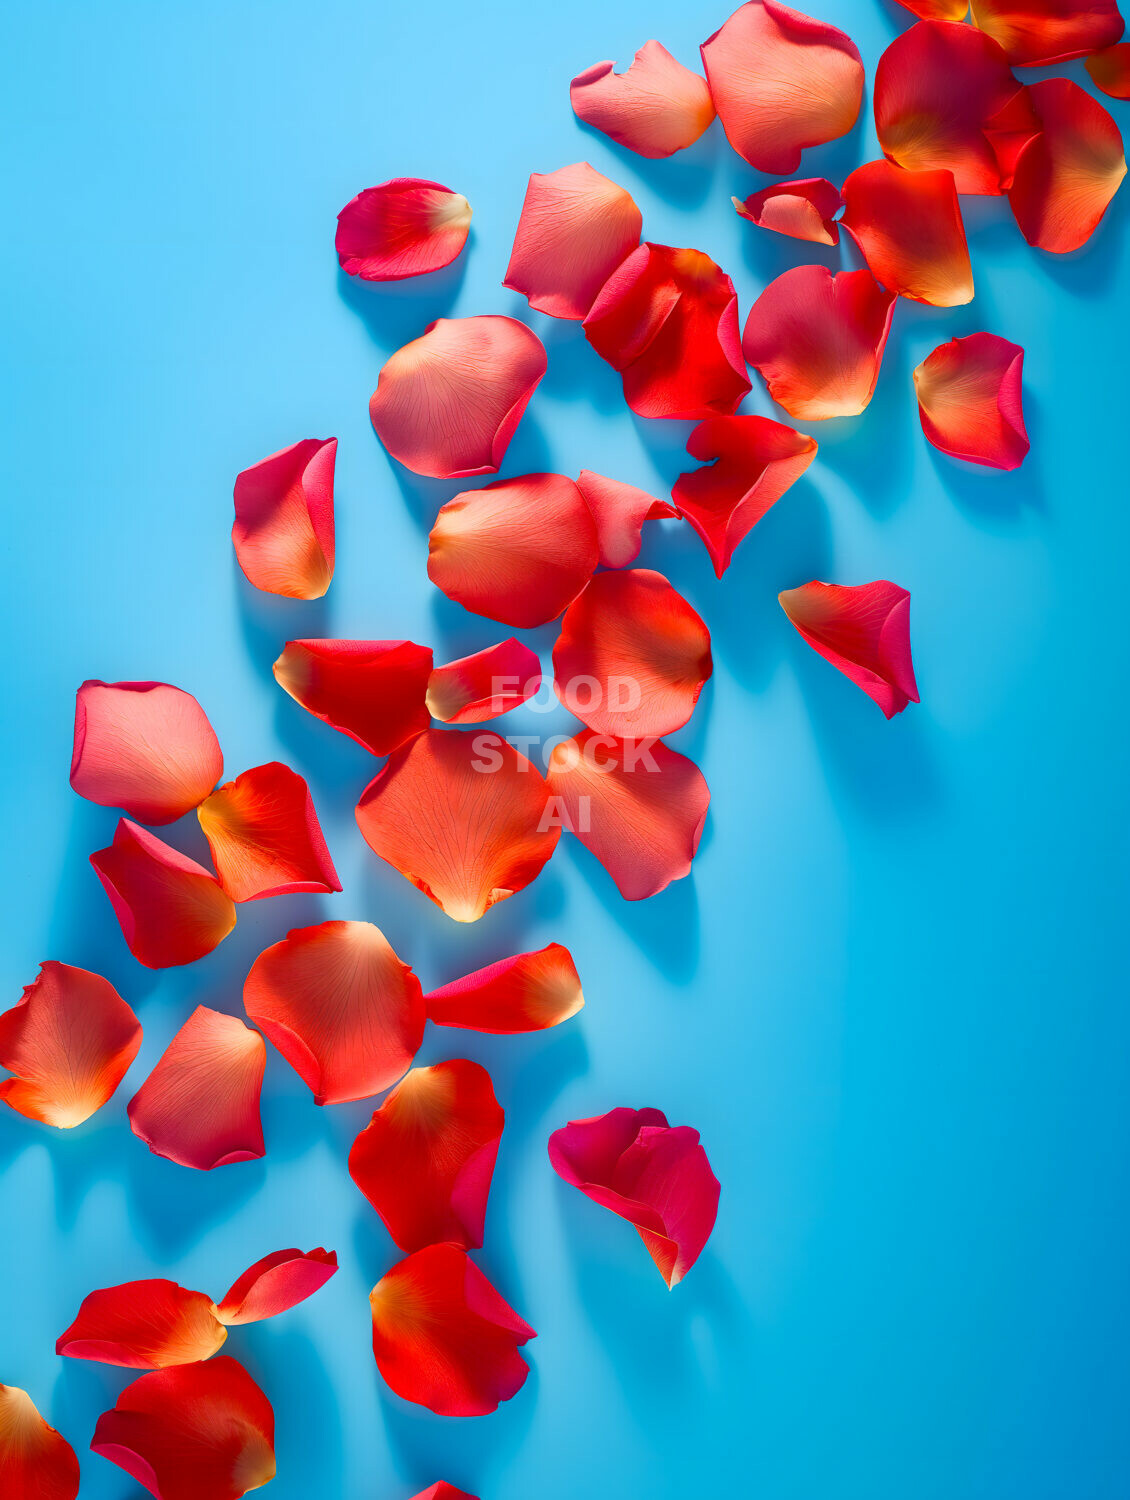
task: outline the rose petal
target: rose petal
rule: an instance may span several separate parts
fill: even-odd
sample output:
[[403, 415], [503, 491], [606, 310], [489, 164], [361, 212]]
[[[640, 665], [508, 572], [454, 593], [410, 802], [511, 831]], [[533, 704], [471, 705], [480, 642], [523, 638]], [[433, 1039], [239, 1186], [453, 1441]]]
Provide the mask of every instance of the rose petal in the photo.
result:
[[547, 368], [546, 350], [528, 327], [506, 316], [484, 315], [458, 319], [439, 319], [429, 325], [422, 336], [395, 352], [383, 367], [369, 405], [373, 429], [393, 458], [415, 473], [438, 478], [457, 478], [497, 472], [528, 402]]
[[1096, 87], [1109, 96], [1122, 100], [1130, 99], [1130, 43], [1121, 43], [1085, 58], [1085, 66]]
[[398, 280], [439, 270], [456, 259], [465, 245], [473, 213], [466, 197], [432, 181], [411, 178], [396, 178], [362, 191], [339, 212], [335, 246], [342, 271], [368, 281]]
[[721, 1188], [711, 1169], [697, 1131], [689, 1127], [670, 1127], [660, 1110], [617, 1108], [603, 1116], [572, 1122], [552, 1134], [549, 1143], [550, 1160], [557, 1174], [595, 1201], [634, 1224], [669, 1287], [674, 1287], [698, 1259], [714, 1227]]
[[435, 1024], [496, 1034], [513, 1034], [533, 1032], [555, 1026], [575, 1015], [585, 1005], [579, 978], [570, 951], [555, 942], [541, 950], [508, 957], [447, 984], [425, 996], [428, 1018]]
[[255, 1322], [283, 1313], [313, 1295], [336, 1273], [338, 1266], [337, 1255], [320, 1247], [304, 1253], [295, 1248], [274, 1252], [255, 1263], [238, 1278], [215, 1309], [216, 1316], [223, 1325], [231, 1326]]
[[539, 473], [495, 482], [480, 489], [459, 494], [441, 508], [429, 538], [428, 576], [447, 596], [470, 611], [518, 628], [534, 628], [556, 618], [584, 587], [599, 560], [596, 524], [575, 483], [561, 474]]
[[174, 686], [151, 682], [106, 683], [90, 679], [77, 692], [70, 784], [80, 796], [104, 806], [119, 807], [144, 823], [167, 824], [186, 814], [207, 796], [223, 771], [223, 758], [215, 733], [196, 699]]
[[649, 40], [636, 52], [631, 65], [622, 73], [616, 73], [614, 61], [597, 62], [573, 79], [570, 85], [570, 101], [576, 117], [639, 155], [653, 159], [664, 158], [695, 143], [712, 122], [716, 113], [708, 85], [701, 76], [681, 65], [657, 40]]
[[620, 740], [588, 730], [554, 747], [546, 778], [562, 812], [563, 823], [603, 865], [626, 900], [647, 899], [689, 873], [696, 853], [710, 800], [707, 784], [694, 762], [670, 749], [661, 740]]
[[510, 711], [536, 694], [542, 680], [540, 662], [537, 654], [512, 637], [493, 646], [435, 669], [428, 680], [427, 705], [432, 717], [446, 723], [462, 724], [483, 722]]
[[919, 702], [912, 661], [909, 634], [909, 592], [890, 582], [882, 580], [856, 586], [830, 585], [815, 581], [779, 594], [779, 600], [790, 621], [810, 646], [868, 694], [880, 707], [888, 719], [903, 711], [910, 701]]
[[643, 523], [647, 520], [675, 517], [677, 513], [672, 505], [657, 499], [643, 489], [583, 469], [578, 476], [577, 485], [596, 523], [600, 551], [600, 565], [609, 568], [628, 567], [637, 557], [641, 547]]
[[969, 0], [897, 0], [906, 9], [923, 20], [960, 22], [965, 19], [969, 8]]
[[160, 1500], [234, 1500], [272, 1480], [275, 1473], [273, 1410], [265, 1395], [239, 1363], [226, 1355], [211, 1360], [143, 1375], [121, 1393], [114, 1408], [100, 1415], [90, 1450], [116, 1464]]
[[1019, 346], [989, 333], [977, 333], [940, 345], [913, 372], [923, 430], [928, 440], [942, 452], [977, 463], [1011, 471], [1019, 466], [1030, 449], [1022, 412], [1022, 374], [1024, 350]]
[[970, 302], [975, 292], [963, 222], [951, 172], [947, 170], [920, 172], [905, 170], [885, 161], [873, 161], [856, 169], [844, 183], [845, 211], [840, 221], [858, 245], [876, 279], [890, 291], [914, 300], [940, 306], [957, 306]]
[[196, 811], [222, 885], [234, 901], [241, 902], [291, 893], [338, 891], [342, 888], [324, 839], [305, 779], [278, 761], [250, 769], [215, 791]]
[[585, 317], [604, 282], [639, 243], [643, 217], [629, 192], [583, 162], [560, 168], [551, 174], [531, 174], [503, 284], [525, 295], [531, 307], [554, 317], [579, 320]]
[[441, 1480], [413, 1498], [413, 1500], [478, 1500], [478, 1498]]
[[807, 420], [859, 415], [870, 402], [876, 385], [893, 314], [895, 295], [881, 289], [867, 269], [833, 274], [822, 265], [794, 267], [771, 282], [752, 306], [742, 339], [746, 362], [760, 371], [774, 400], [794, 417]]
[[185, 1289], [168, 1279], [138, 1280], [93, 1291], [86, 1296], [71, 1326], [57, 1339], [55, 1348], [58, 1355], [144, 1370], [182, 1365], [211, 1358], [228, 1337], [210, 1298], [201, 1292]]
[[529, 1369], [516, 1350], [535, 1335], [470, 1260], [465, 1251], [451, 1244], [437, 1244], [417, 1251], [393, 1267], [371, 1291], [374, 1356], [381, 1375], [396, 1394], [444, 1416], [486, 1415], [515, 1395], [524, 1383]]
[[26, 1391], [12, 1385], [0, 1385], [0, 1491], [11, 1500], [75, 1500], [79, 1490], [80, 1472], [77, 1458], [69, 1443], [45, 1421]]
[[369, 846], [457, 922], [477, 921], [489, 907], [521, 890], [534, 879], [554, 851], [560, 828], [546, 826], [548, 792], [540, 772], [494, 732], [439, 731], [433, 728], [395, 753], [362, 795], [355, 815]]
[[839, 191], [826, 178], [813, 178], [773, 184], [749, 196], [744, 203], [735, 197], [731, 199], [735, 209], [740, 216], [760, 226], [800, 240], [829, 245], [839, 244], [839, 232], [835, 217], [844, 206]]
[[755, 168], [770, 174], [789, 174], [796, 170], [803, 150], [844, 136], [855, 123], [861, 104], [864, 70], [858, 49], [844, 32], [771, 0], [753, 0], [740, 8], [700, 47], [706, 74], [718, 114], [731, 146]]
[[486, 1205], [505, 1118], [485, 1069], [470, 1060], [454, 1059], [431, 1067], [413, 1068], [387, 1098], [355, 1140], [349, 1156], [349, 1172], [357, 1186], [375, 1208], [398, 1247], [409, 1252], [441, 1241], [469, 1248], [481, 1246]]
[[330, 639], [289, 641], [272, 668], [277, 681], [294, 700], [317, 718], [355, 740], [375, 755], [384, 756], [427, 727], [431, 720], [424, 700], [434, 659], [431, 649], [409, 641], [359, 641]]
[[420, 984], [410, 967], [401, 961], [377, 926], [364, 921], [330, 921], [293, 931], [258, 956], [245, 982], [243, 996], [246, 1011], [313, 1091], [317, 1105], [332, 1104], [372, 1096], [393, 1084], [407, 1070], [423, 1039], [425, 1012]]
[[1012, 63], [1025, 66], [1040, 66], [1064, 61], [1103, 49], [1118, 41], [1125, 28], [1115, 0], [1010, 0], [972, 0], [972, 19], [977, 27], [994, 38], [1004, 50]]
[[740, 350], [736, 296], [731, 279], [706, 255], [694, 249], [679, 249], [645, 242], [623, 262], [603, 286], [583, 324], [586, 337], [599, 355], [621, 374], [625, 399], [633, 411], [644, 417], [691, 419], [732, 412], [750, 388]]
[[305, 439], [268, 457], [237, 475], [234, 491], [235, 515], [232, 536], [237, 559], [247, 579], [260, 590], [297, 599], [316, 599], [326, 594], [334, 571], [334, 473], [337, 439]]
[[204, 1170], [264, 1156], [264, 1146], [259, 1106], [266, 1051], [262, 1037], [234, 1017], [198, 1005], [177, 1033], [127, 1108], [132, 1129], [153, 1153], [188, 1167]]
[[190, 963], [211, 952], [236, 925], [235, 905], [211, 873], [140, 826], [124, 818], [119, 820], [112, 845], [88, 856], [113, 906], [129, 950], [147, 968], [162, 968]]

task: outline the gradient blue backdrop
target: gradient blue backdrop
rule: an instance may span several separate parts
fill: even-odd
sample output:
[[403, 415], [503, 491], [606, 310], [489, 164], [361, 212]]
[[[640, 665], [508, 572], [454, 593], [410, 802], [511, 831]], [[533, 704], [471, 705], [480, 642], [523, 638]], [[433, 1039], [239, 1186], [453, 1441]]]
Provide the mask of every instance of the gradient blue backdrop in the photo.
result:
[[[584, 158], [632, 189], [653, 240], [703, 247], [734, 275], [744, 312], [772, 275], [825, 252], [753, 230], [728, 202], [762, 184], [713, 128], [692, 151], [646, 163], [577, 125], [567, 103], [571, 75], [657, 35], [686, 63], [728, 10], [702, 0], [434, 3], [22, 3], [4, 23], [4, 293], [11, 359], [0, 415], [6, 430], [3, 1000], [11, 1004], [48, 956], [108, 975], [143, 1019], [144, 1048], [115, 1100], [73, 1135], [1, 1117], [0, 1380], [23, 1385], [81, 1453], [87, 1500], [126, 1500], [138, 1487], [85, 1450], [97, 1415], [127, 1382], [123, 1371], [55, 1358], [52, 1343], [92, 1286], [160, 1274], [218, 1295], [250, 1260], [286, 1244], [336, 1247], [342, 1272], [309, 1304], [228, 1341], [270, 1394], [278, 1416], [276, 1500], [402, 1500], [441, 1476], [488, 1500], [757, 1496], [761, 1500], [1114, 1500], [1128, 1492], [1126, 868], [1126, 193], [1083, 254], [1057, 260], [1026, 248], [1001, 201], [968, 201], [977, 301], [953, 312], [901, 303], [875, 400], [861, 421], [818, 424], [819, 460], [743, 545], [721, 584], [689, 529], [652, 527], [642, 560], [668, 573], [712, 626], [717, 672], [679, 746], [702, 762], [714, 803], [695, 875], [649, 903], [628, 906], [587, 853], [564, 844], [538, 883], [470, 928], [456, 927], [362, 846], [351, 810], [375, 763], [281, 695], [269, 667], [288, 635], [411, 637], [459, 655], [506, 633], [444, 601], [425, 579], [426, 534], [437, 504], [464, 485], [418, 480], [390, 464], [369, 428], [366, 402], [384, 358], [437, 315], [497, 312], [527, 318], [547, 343], [550, 365], [502, 471], [593, 468], [663, 493], [683, 466], [686, 425], [635, 421], [576, 325], [545, 320], [500, 285], [528, 174]], [[126, 1128], [125, 1102], [197, 1001], [237, 1012], [250, 960], [290, 927], [333, 915], [374, 919], [429, 987], [510, 952], [560, 939], [574, 949], [589, 1003], [578, 1021], [538, 1038], [429, 1033], [423, 1060], [466, 1053], [489, 1064], [508, 1117], [480, 1263], [539, 1332], [521, 1395], [489, 1419], [446, 1422], [389, 1395], [371, 1363], [366, 1292], [397, 1254], [345, 1173], [345, 1154], [370, 1105], [322, 1110], [273, 1051], [264, 1092], [267, 1159], [198, 1175], [151, 1156]], [[73, 692], [84, 677], [170, 680], [198, 694], [221, 737], [228, 774], [279, 756], [308, 776], [345, 892], [246, 906], [231, 939], [192, 968], [154, 975], [131, 960], [87, 860], [116, 822], [67, 788]], [[550, 1129], [619, 1104], [653, 1104], [700, 1129], [724, 1189], [716, 1234], [696, 1271], [669, 1295], [630, 1228], [557, 1182], [544, 1155]], [[338, 570], [324, 603], [277, 602], [246, 587], [230, 554], [231, 483], [237, 470], [298, 437], [337, 435]], [[1031, 459], [1015, 476], [968, 470], [931, 451], [919, 431], [909, 372], [939, 341], [984, 327], [1023, 344]], [[887, 576], [910, 588], [921, 703], [892, 723], [793, 634], [775, 593], [813, 577], [852, 582]], [[436, 178], [468, 194], [476, 212], [468, 250], [448, 273], [385, 290], [346, 282], [332, 254], [336, 211], [360, 188], [403, 173]], [[856, 37], [869, 70], [907, 14], [866, 0], [820, 0], [819, 13]], [[851, 138], [806, 156], [805, 171], [835, 178], [876, 153], [868, 108]], [[513, 731], [567, 728], [562, 714], [511, 720]], [[196, 852], [200, 832], [187, 821], [172, 838]], [[759, 387], [746, 409], [773, 412]]]

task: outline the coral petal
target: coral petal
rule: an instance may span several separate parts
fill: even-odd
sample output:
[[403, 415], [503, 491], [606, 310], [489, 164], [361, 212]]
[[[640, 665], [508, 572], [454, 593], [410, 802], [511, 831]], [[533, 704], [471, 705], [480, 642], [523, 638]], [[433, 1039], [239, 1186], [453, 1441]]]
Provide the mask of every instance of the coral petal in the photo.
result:
[[305, 780], [282, 763], [274, 762], [245, 771], [236, 780], [218, 788], [196, 811], [222, 886], [236, 903], [291, 893], [341, 891], [341, 886], [330, 857]]
[[446, 723], [461, 724], [482, 722], [506, 713], [535, 695], [542, 681], [540, 662], [537, 654], [512, 637], [493, 646], [435, 669], [428, 680], [427, 705], [432, 717]]
[[429, 725], [430, 718], [425, 701], [433, 660], [432, 650], [409, 641], [364, 641], [329, 639], [307, 639], [288, 642], [273, 668], [276, 680], [291, 697], [316, 718], [347, 735], [375, 755], [384, 756]]
[[497, 1034], [529, 1033], [555, 1026], [575, 1015], [585, 1005], [579, 977], [569, 950], [554, 942], [541, 950], [508, 957], [447, 984], [425, 996], [428, 1018], [435, 1024]]
[[641, 545], [643, 524], [646, 520], [675, 517], [677, 513], [673, 506], [657, 499], [644, 490], [587, 470], [582, 470], [576, 483], [596, 522], [600, 551], [600, 564], [607, 568], [625, 568], [637, 558]]
[[228, 1337], [210, 1298], [165, 1279], [136, 1281], [92, 1291], [84, 1300], [72, 1324], [55, 1342], [58, 1355], [145, 1370], [182, 1365], [211, 1358]]
[[1017, 469], [1030, 449], [1022, 412], [1022, 375], [1024, 352], [1020, 346], [989, 333], [977, 333], [942, 344], [913, 372], [923, 430], [929, 441], [942, 451], [968, 461], [1008, 470]]
[[478, 1498], [443, 1481], [439, 1481], [414, 1497], [413, 1500], [478, 1500]]
[[1096, 87], [1109, 96], [1121, 100], [1130, 99], [1130, 43], [1119, 43], [1087, 57], [1085, 67]]
[[397, 280], [432, 272], [450, 264], [461, 253], [468, 235], [472, 214], [467, 198], [436, 182], [412, 178], [397, 178], [359, 192], [339, 213], [335, 247], [342, 271], [368, 281]]
[[336, 1273], [338, 1266], [337, 1255], [320, 1247], [304, 1253], [295, 1248], [277, 1251], [259, 1260], [241, 1275], [214, 1310], [221, 1324], [231, 1326], [259, 1321], [283, 1313], [313, 1295]]
[[835, 217], [844, 206], [839, 191], [825, 178], [815, 178], [776, 183], [751, 195], [743, 202], [735, 197], [731, 200], [739, 215], [760, 226], [796, 239], [829, 245], [839, 244], [839, 232]]
[[919, 702], [912, 662], [909, 633], [909, 592], [890, 582], [882, 580], [856, 586], [830, 585], [815, 581], [781, 593], [778, 598], [792, 624], [811, 647], [861, 688], [878, 704], [888, 719], [903, 711], [910, 701]]
[[26, 1391], [12, 1385], [0, 1385], [0, 1493], [12, 1500], [75, 1500], [79, 1490], [80, 1472], [77, 1458], [69, 1443], [45, 1421]]
[[876, 279], [888, 289], [907, 298], [939, 306], [966, 305], [975, 293], [962, 217], [952, 175], [948, 170], [908, 171], [883, 160], [863, 164], [848, 177], [842, 190], [846, 207], [840, 225], [852, 234]]
[[715, 109], [708, 85], [702, 77], [680, 64], [658, 41], [650, 40], [636, 52], [631, 66], [622, 73], [616, 73], [613, 61], [597, 62], [572, 80], [569, 99], [577, 117], [623, 146], [649, 159], [664, 158], [693, 144], [715, 119]]
[[264, 591], [296, 599], [315, 599], [325, 595], [333, 576], [335, 551], [334, 510], [334, 473], [337, 439], [305, 439], [268, 457], [237, 475], [234, 491], [235, 517], [232, 534], [238, 564], [251, 584]]
[[972, 0], [972, 18], [976, 26], [994, 38], [1015, 65], [1040, 66], [1061, 62], [1106, 48], [1117, 42], [1123, 34], [1124, 22], [1115, 0]]

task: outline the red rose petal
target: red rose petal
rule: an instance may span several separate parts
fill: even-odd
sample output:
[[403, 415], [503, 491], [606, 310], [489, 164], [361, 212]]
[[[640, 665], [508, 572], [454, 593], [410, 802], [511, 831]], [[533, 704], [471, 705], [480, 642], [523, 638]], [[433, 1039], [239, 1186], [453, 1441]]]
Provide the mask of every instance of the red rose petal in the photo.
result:
[[1019, 346], [989, 333], [976, 333], [941, 345], [913, 372], [923, 430], [929, 441], [942, 451], [968, 461], [1007, 470], [1017, 469], [1030, 449], [1022, 412], [1022, 374], [1024, 350]]
[[305, 780], [282, 763], [274, 762], [250, 769], [212, 793], [196, 811], [222, 885], [235, 902], [293, 893], [338, 891], [342, 888], [324, 839]]
[[1121, 43], [1085, 58], [1085, 67], [1096, 87], [1109, 96], [1122, 100], [1130, 99], [1130, 43]]
[[413, 1068], [373, 1114], [370, 1124], [356, 1137], [349, 1158], [349, 1172], [357, 1186], [375, 1208], [398, 1247], [409, 1252], [441, 1241], [469, 1248], [481, 1246], [486, 1206], [505, 1117], [485, 1068], [467, 1059], [454, 1059], [431, 1067]]
[[584, 1004], [580, 981], [570, 951], [555, 942], [541, 950], [508, 957], [454, 981], [425, 996], [428, 1018], [435, 1024], [496, 1034], [513, 1034], [533, 1032], [555, 1026], [577, 1014]]
[[160, 1500], [234, 1500], [272, 1480], [275, 1473], [273, 1410], [265, 1395], [239, 1363], [226, 1355], [212, 1360], [142, 1375], [122, 1392], [114, 1408], [100, 1415], [90, 1450], [116, 1464]]
[[119, 820], [112, 845], [90, 855], [90, 860], [109, 897], [130, 950], [141, 964], [154, 969], [188, 964], [211, 952], [236, 925], [235, 906], [212, 874], [141, 827], [124, 818]]
[[641, 545], [643, 524], [646, 520], [676, 517], [675, 508], [641, 489], [587, 470], [582, 470], [576, 483], [593, 516], [597, 528], [600, 551], [600, 564], [608, 569], [628, 567], [637, 558]]
[[142, 1030], [133, 1011], [106, 979], [88, 970], [49, 960], [40, 965], [40, 973], [13, 1008], [0, 1015], [0, 1064], [15, 1076], [0, 1082], [0, 1098], [20, 1114], [64, 1130], [83, 1123], [113, 1095], [141, 1045]]
[[315, 599], [325, 595], [333, 576], [335, 551], [334, 510], [334, 473], [337, 439], [305, 439], [268, 457], [237, 475], [234, 488], [235, 518], [232, 535], [237, 561], [248, 580], [260, 590], [296, 599]]
[[533, 628], [556, 618], [584, 587], [598, 562], [599, 552], [595, 522], [576, 484], [561, 474], [539, 473], [495, 482], [480, 489], [459, 494], [441, 508], [429, 538], [428, 576], [447, 596], [470, 611], [518, 628]]
[[336, 1273], [338, 1267], [337, 1254], [318, 1248], [308, 1252], [292, 1249], [277, 1251], [259, 1260], [240, 1276], [215, 1309], [216, 1316], [223, 1325], [231, 1326], [259, 1321], [283, 1313], [313, 1295]]
[[446, 723], [462, 724], [483, 722], [510, 711], [536, 694], [542, 680], [540, 662], [537, 654], [512, 637], [493, 646], [435, 669], [428, 680], [427, 705], [432, 717]]
[[72, 1324], [55, 1342], [58, 1355], [144, 1370], [182, 1365], [209, 1359], [222, 1345], [228, 1336], [209, 1297], [163, 1278], [136, 1281], [92, 1291], [84, 1300]]
[[424, 1035], [425, 1013], [420, 984], [410, 967], [401, 961], [377, 926], [363, 921], [330, 921], [293, 931], [258, 956], [246, 980], [243, 995], [246, 1011], [308, 1085], [320, 1106], [373, 1096], [392, 1085], [408, 1069]]
[[427, 727], [431, 719], [424, 701], [433, 664], [432, 650], [409, 641], [306, 640], [289, 641], [272, 669], [278, 683], [298, 703], [317, 718], [355, 740], [375, 755], [384, 756]]
[[587, 339], [599, 355], [621, 374], [625, 399], [633, 411], [644, 417], [691, 419], [732, 412], [750, 388], [740, 350], [736, 296], [731, 279], [702, 251], [644, 243], [624, 261], [603, 286], [583, 324]]
[[458, 1246], [439, 1243], [413, 1253], [391, 1269], [371, 1291], [374, 1356], [381, 1375], [396, 1394], [444, 1416], [486, 1415], [515, 1395], [524, 1383], [529, 1369], [516, 1349], [535, 1335]]
[[259, 1104], [265, 1061], [265, 1047], [262, 1037], [234, 1017], [198, 1005], [178, 1032], [128, 1106], [131, 1128], [153, 1153], [201, 1171], [264, 1156], [264, 1146]]
[[602, 1116], [570, 1123], [550, 1136], [549, 1157], [556, 1173], [595, 1201], [634, 1224], [669, 1287], [674, 1287], [698, 1259], [714, 1227], [721, 1189], [694, 1128], [669, 1126], [660, 1110], [617, 1108]]
[[437, 183], [416, 178], [397, 178], [359, 192], [340, 212], [334, 244], [342, 271], [368, 281], [398, 280], [439, 270], [453, 262], [464, 248], [473, 214], [467, 198]]
[[563, 814], [564, 824], [603, 865], [626, 900], [647, 899], [689, 873], [699, 842], [710, 800], [707, 783], [694, 762], [670, 749], [661, 740], [620, 740], [588, 730], [554, 748], [546, 778]]
[[839, 243], [839, 230], [835, 218], [844, 204], [839, 192], [826, 178], [814, 178], [776, 183], [751, 195], [743, 202], [735, 197], [731, 200], [738, 214], [761, 227], [804, 241], [833, 245]]
[[639, 243], [643, 217], [629, 192], [581, 161], [546, 174], [531, 174], [503, 284], [525, 295], [531, 307], [560, 319], [584, 319], [604, 282]]
[[413, 1500], [478, 1500], [478, 1498], [441, 1480], [413, 1498]]
[[151, 682], [105, 683], [94, 680], [84, 682], [77, 692], [73, 752], [69, 783], [79, 795], [101, 805], [119, 807], [146, 824], [167, 824], [184, 815], [205, 798], [222, 774], [223, 758], [215, 733], [196, 699], [174, 686]]
[[702, 77], [680, 64], [658, 41], [650, 40], [636, 52], [632, 64], [622, 73], [615, 73], [612, 60], [596, 63], [571, 80], [570, 101], [576, 117], [622, 145], [649, 159], [664, 158], [693, 144], [715, 119], [715, 109], [708, 85]]
[[790, 621], [810, 646], [868, 694], [880, 707], [888, 719], [903, 711], [910, 701], [919, 702], [912, 661], [909, 634], [909, 591], [882, 580], [857, 586], [830, 585], [815, 581], [779, 594], [779, 600]]
[[1010, 0], [972, 0], [972, 19], [977, 27], [994, 38], [1004, 50], [1012, 63], [1025, 66], [1040, 66], [1064, 61], [1106, 48], [1119, 40], [1123, 33], [1124, 23], [1115, 0]]
[[974, 289], [965, 232], [952, 174], [947, 170], [919, 172], [905, 170], [885, 161], [873, 161], [856, 169], [843, 184], [845, 211], [840, 221], [858, 245], [876, 279], [889, 290], [908, 298], [938, 306], [960, 306], [972, 300]]
[[964, 21], [969, 9], [969, 0], [897, 0], [903, 7], [923, 20], [959, 22]]
[[844, 136], [855, 123], [861, 104], [864, 70], [858, 49], [844, 32], [771, 0], [753, 0], [742, 6], [700, 47], [705, 71], [718, 114], [731, 146], [755, 168], [770, 174], [788, 174], [796, 170], [803, 150]]
[[395, 753], [362, 795], [355, 815], [369, 847], [457, 921], [476, 921], [490, 906], [514, 894], [533, 880], [554, 851], [560, 828], [547, 826], [548, 792], [540, 772], [494, 732], [444, 731], [432, 729]]
[[80, 1472], [77, 1458], [69, 1443], [43, 1419], [27, 1392], [12, 1385], [0, 1385], [0, 1491], [11, 1500], [75, 1500], [79, 1490]]
[[505, 316], [486, 315], [457, 319], [438, 319], [417, 339], [394, 353], [383, 367], [369, 406], [374, 429], [391, 456], [413, 472], [430, 477], [457, 478], [497, 472], [531, 395], [547, 369], [546, 351], [537, 337], [527, 326]]

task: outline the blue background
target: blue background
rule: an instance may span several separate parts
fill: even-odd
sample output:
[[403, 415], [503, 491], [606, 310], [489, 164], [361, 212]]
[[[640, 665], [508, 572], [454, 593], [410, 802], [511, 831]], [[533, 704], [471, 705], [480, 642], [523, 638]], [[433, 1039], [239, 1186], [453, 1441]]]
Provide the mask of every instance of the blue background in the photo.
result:
[[[5, 23], [3, 288], [12, 360], [0, 412], [6, 433], [3, 995], [10, 1004], [48, 956], [106, 973], [143, 1019], [144, 1048], [116, 1098], [81, 1130], [61, 1135], [4, 1111], [1, 1121], [0, 1380], [24, 1386], [80, 1452], [88, 1500], [123, 1500], [138, 1488], [85, 1446], [126, 1372], [55, 1358], [52, 1344], [90, 1288], [157, 1273], [218, 1295], [252, 1259], [285, 1245], [335, 1247], [342, 1272], [307, 1305], [228, 1340], [271, 1396], [278, 1417], [276, 1500], [402, 1500], [441, 1476], [488, 1500], [755, 1495], [761, 1500], [1107, 1500], [1126, 1494], [1128, 1353], [1125, 681], [1126, 193], [1087, 249], [1064, 260], [1028, 250], [1002, 201], [966, 200], [978, 297], [954, 312], [900, 303], [876, 398], [860, 421], [817, 424], [818, 461], [749, 538], [720, 584], [690, 528], [652, 526], [641, 561], [668, 573], [712, 626], [717, 672], [677, 746], [702, 762], [714, 798], [695, 874], [648, 903], [627, 905], [587, 853], [565, 843], [537, 883], [471, 928], [456, 927], [361, 844], [352, 809], [375, 764], [280, 693], [269, 666], [289, 635], [407, 636], [459, 655], [508, 633], [447, 603], [425, 579], [426, 533], [438, 504], [465, 484], [418, 480], [390, 464], [368, 426], [367, 401], [384, 358], [437, 315], [499, 312], [527, 318], [547, 343], [550, 365], [501, 472], [589, 467], [663, 493], [684, 466], [687, 425], [636, 421], [576, 325], [545, 320], [500, 285], [528, 174], [585, 158], [633, 191], [652, 240], [707, 249], [735, 278], [742, 308], [788, 264], [841, 258], [743, 224], [728, 201], [763, 184], [713, 129], [670, 162], [643, 162], [575, 123], [567, 99], [572, 75], [656, 36], [689, 65], [727, 6], [671, 0], [528, 3], [21, 3]], [[240, 984], [255, 954], [290, 928], [331, 915], [374, 919], [430, 987], [498, 957], [560, 939], [574, 950], [589, 1002], [579, 1019], [542, 1037], [494, 1038], [430, 1031], [421, 1060], [466, 1054], [487, 1062], [508, 1115], [480, 1264], [538, 1331], [527, 1387], [494, 1417], [440, 1420], [388, 1394], [372, 1366], [366, 1292], [398, 1256], [343, 1165], [371, 1104], [322, 1110], [271, 1048], [263, 1103], [266, 1160], [198, 1175], [151, 1156], [126, 1127], [125, 1104], [194, 1003], [240, 1012]], [[110, 839], [116, 814], [75, 799], [67, 784], [74, 688], [85, 677], [170, 680], [199, 696], [222, 739], [228, 775], [279, 756], [308, 776], [345, 893], [253, 903], [221, 949], [188, 969], [153, 975], [130, 958], [86, 857]], [[557, 1181], [544, 1155], [551, 1128], [619, 1104], [653, 1104], [700, 1130], [724, 1189], [715, 1237], [685, 1284], [668, 1294], [631, 1229]], [[229, 548], [234, 473], [298, 437], [337, 435], [338, 574], [324, 603], [284, 603], [247, 588]], [[909, 372], [940, 341], [983, 327], [1023, 344], [1031, 459], [1013, 476], [962, 468], [922, 440]], [[777, 590], [815, 577], [848, 583], [888, 576], [909, 588], [921, 703], [893, 722], [800, 641], [775, 603]], [[448, 273], [383, 289], [345, 282], [332, 253], [336, 211], [360, 188], [403, 173], [435, 178], [467, 194], [476, 212], [468, 250]], [[819, 14], [851, 31], [869, 69], [908, 15], [861, 0], [820, 0]], [[868, 105], [850, 138], [806, 155], [803, 173], [836, 179], [876, 153]], [[507, 720], [512, 732], [567, 729], [565, 714]], [[196, 853], [201, 836], [189, 819], [171, 837]], [[744, 409], [774, 412], [759, 384]], [[552, 628], [525, 637], [548, 655]]]

